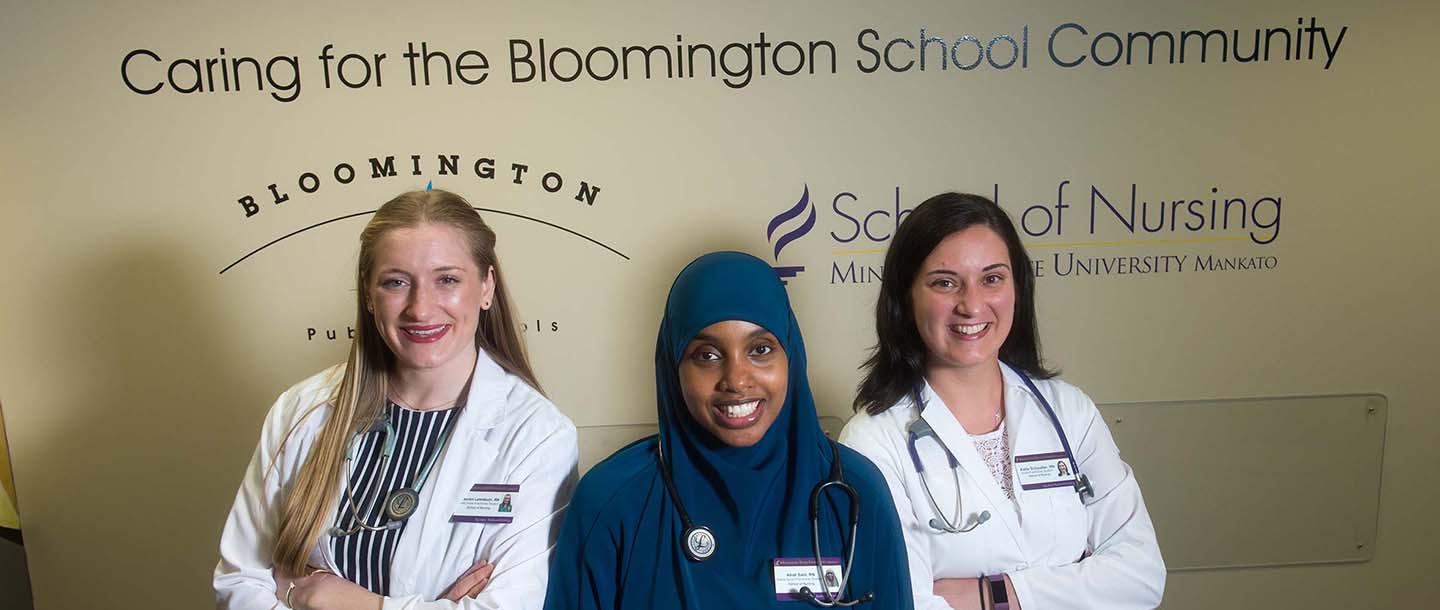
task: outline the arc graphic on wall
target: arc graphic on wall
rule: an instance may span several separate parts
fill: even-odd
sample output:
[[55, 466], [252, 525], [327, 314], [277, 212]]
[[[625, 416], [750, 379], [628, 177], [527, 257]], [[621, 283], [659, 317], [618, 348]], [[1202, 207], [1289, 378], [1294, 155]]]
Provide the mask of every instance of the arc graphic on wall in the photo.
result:
[[[478, 212], [498, 214], [517, 218], [537, 223], [569, 234], [582, 239], [608, 251], [627, 261], [630, 257], [616, 249], [596, 239], [564, 226], [540, 219], [508, 211], [488, 208], [474, 207]], [[223, 274], [253, 256], [264, 250], [285, 240], [311, 230], [339, 221], [372, 214], [376, 211], [374, 209], [340, 216], [316, 223], [291, 232], [273, 240], [251, 251], [220, 270], [218, 274]]]

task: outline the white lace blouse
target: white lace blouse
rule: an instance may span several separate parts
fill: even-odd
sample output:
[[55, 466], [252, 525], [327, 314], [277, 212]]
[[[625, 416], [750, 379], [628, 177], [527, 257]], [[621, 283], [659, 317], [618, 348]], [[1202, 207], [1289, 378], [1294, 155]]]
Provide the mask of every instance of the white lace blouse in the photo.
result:
[[996, 430], [981, 435], [969, 435], [977, 451], [989, 469], [992, 475], [1009, 500], [1014, 501], [1015, 497], [1013, 486], [1011, 451], [1006, 424], [1003, 420]]

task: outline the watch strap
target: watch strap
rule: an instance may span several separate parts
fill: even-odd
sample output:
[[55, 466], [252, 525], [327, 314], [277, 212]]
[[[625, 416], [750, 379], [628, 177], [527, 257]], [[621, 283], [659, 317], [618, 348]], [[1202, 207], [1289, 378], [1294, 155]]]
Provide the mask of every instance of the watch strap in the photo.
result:
[[995, 610], [1009, 610], [1009, 601], [1005, 578], [1002, 574], [986, 576], [985, 578], [988, 583], [991, 603], [989, 607]]

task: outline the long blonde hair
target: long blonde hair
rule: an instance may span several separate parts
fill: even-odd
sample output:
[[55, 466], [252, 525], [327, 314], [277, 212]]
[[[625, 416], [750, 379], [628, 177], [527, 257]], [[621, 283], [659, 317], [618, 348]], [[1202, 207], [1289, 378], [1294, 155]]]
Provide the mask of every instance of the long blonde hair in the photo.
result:
[[329, 401], [333, 408], [283, 504], [279, 531], [274, 543], [272, 562], [275, 568], [290, 575], [304, 574], [308, 559], [332, 515], [351, 438], [359, 431], [370, 428], [383, 414], [388, 374], [394, 371], [394, 358], [377, 329], [365, 302], [378, 241], [392, 230], [428, 224], [449, 226], [464, 235], [483, 278], [486, 268], [494, 272], [494, 302], [490, 309], [482, 311], [475, 338], [476, 345], [500, 366], [540, 391], [540, 384], [532, 371], [495, 250], [496, 234], [461, 196], [441, 190], [407, 192], [382, 205], [361, 233], [356, 279], [357, 293], [355, 335], [341, 383]]

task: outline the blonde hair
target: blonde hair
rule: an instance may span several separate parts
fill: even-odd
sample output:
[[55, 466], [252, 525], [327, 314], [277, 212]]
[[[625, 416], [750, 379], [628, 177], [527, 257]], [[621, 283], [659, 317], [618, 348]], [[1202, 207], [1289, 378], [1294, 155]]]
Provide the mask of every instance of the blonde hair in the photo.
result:
[[361, 233], [357, 273], [356, 333], [341, 383], [330, 400], [333, 409], [318, 434], [313, 447], [283, 504], [279, 530], [272, 553], [273, 567], [287, 574], [304, 574], [308, 558], [332, 516], [351, 439], [359, 431], [370, 428], [383, 414], [388, 373], [394, 371], [394, 358], [377, 329], [365, 302], [378, 241], [392, 230], [429, 224], [449, 226], [465, 236], [482, 278], [488, 268], [494, 275], [494, 300], [490, 309], [482, 311], [475, 338], [477, 348], [482, 350], [503, 369], [521, 378], [537, 391], [542, 391], [529, 363], [497, 257], [495, 233], [461, 196], [442, 190], [407, 192], [382, 205]]

